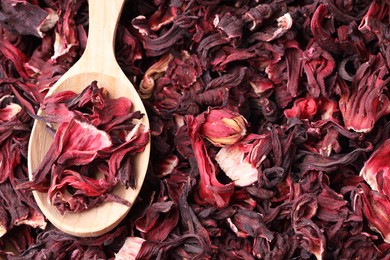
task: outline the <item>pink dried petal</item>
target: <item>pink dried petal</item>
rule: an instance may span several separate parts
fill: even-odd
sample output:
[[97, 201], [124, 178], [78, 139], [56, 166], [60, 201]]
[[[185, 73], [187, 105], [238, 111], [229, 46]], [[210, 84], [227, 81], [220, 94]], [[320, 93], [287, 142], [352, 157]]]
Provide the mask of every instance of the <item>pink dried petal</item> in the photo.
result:
[[334, 32], [334, 26], [330, 25], [331, 26], [326, 26], [326, 19], [329, 14], [330, 13], [326, 4], [320, 4], [316, 9], [314, 13], [310, 22], [310, 27], [313, 34], [315, 40], [319, 46], [327, 51], [338, 54], [340, 52], [340, 48], [331, 34]]
[[229, 63], [231, 63], [241, 61], [245, 61], [253, 58], [256, 57], [256, 53], [252, 50], [248, 49], [240, 49], [234, 48], [230, 46], [223, 46], [215, 55], [213, 59], [209, 62], [213, 66], [213, 70], [220, 71], [225, 71]]
[[315, 99], [310, 96], [306, 97], [308, 98], [300, 98], [295, 100], [292, 108], [284, 110], [284, 115], [288, 118], [293, 118], [295, 117], [301, 119], [311, 119], [317, 112], [317, 105]]
[[255, 75], [252, 75], [250, 81], [249, 79], [249, 83], [253, 89], [255, 93], [259, 95], [260, 96], [264, 93], [274, 88], [274, 85], [272, 81], [268, 79], [257, 74], [253, 74]]
[[319, 147], [318, 149], [320, 154], [324, 156], [330, 156], [334, 150], [335, 153], [340, 153], [342, 149], [338, 141], [339, 133], [337, 130], [333, 129], [329, 129], [326, 134], [323, 140], [318, 143]]
[[187, 51], [182, 51], [180, 58], [175, 58], [168, 64], [168, 68], [165, 75], [171, 82], [171, 84], [180, 88], [187, 89], [191, 87], [194, 88], [194, 85], [198, 80], [202, 73], [200, 62], [197, 56], [193, 54], [191, 54]]
[[294, 223], [298, 223], [303, 219], [310, 219], [314, 217], [317, 213], [318, 207], [318, 203], [317, 199], [315, 195], [310, 193], [305, 193], [297, 198], [292, 208], [292, 212], [291, 214], [292, 220]]
[[390, 171], [389, 162], [388, 158], [390, 158], [390, 139], [388, 139], [377, 149], [372, 153], [370, 157], [365, 163], [363, 168], [361, 169], [360, 174], [364, 179], [370, 186], [372, 190], [377, 191], [382, 194], [386, 196], [390, 199]]
[[217, 154], [215, 158], [219, 166], [225, 173], [232, 180], [236, 186], [247, 186], [257, 181], [258, 181], [259, 171], [260, 166], [270, 151], [271, 147], [271, 140], [270, 135], [257, 135], [251, 134], [237, 144], [222, 148]]
[[75, 12], [75, 8], [76, 2], [68, 1], [64, 3], [65, 6], [64, 11], [59, 18], [55, 33], [54, 53], [50, 59], [55, 62], [60, 60], [62, 58], [68, 56], [76, 56], [76, 52], [75, 48], [78, 47], [79, 43], [78, 39], [76, 23], [73, 19], [73, 13]]
[[3, 108], [0, 108], [0, 123], [9, 121], [13, 119], [22, 109], [23, 108], [19, 105], [13, 102], [12, 101], [13, 97], [8, 95], [4, 95], [4, 96], [0, 98], [0, 105], [4, 105]]
[[289, 92], [292, 97], [296, 97], [298, 95], [300, 78], [301, 78], [302, 74], [302, 50], [301, 50], [297, 41], [296, 41], [291, 40], [286, 43], [287, 50], [286, 48], [285, 54], [286, 58], [286, 66], [288, 79], [287, 82], [287, 88]]
[[8, 227], [8, 214], [6, 210], [2, 207], [0, 207], [0, 238], [6, 234], [9, 228]]
[[63, 164], [84, 165], [90, 163], [97, 156], [97, 152], [104, 149], [112, 146], [111, 137], [105, 132], [96, 128], [96, 127], [89, 123], [74, 119], [68, 123], [63, 123], [59, 126], [55, 136], [55, 140], [53, 143], [59, 150], [60, 154], [57, 160], [58, 164]]
[[107, 190], [111, 186], [103, 179], [94, 179], [86, 176], [82, 176], [80, 173], [70, 170], [66, 170], [59, 172], [52, 172], [52, 183], [50, 188], [48, 192], [49, 201], [52, 201], [53, 197], [59, 192], [65, 192], [66, 187], [71, 187], [75, 189], [77, 194], [82, 194], [91, 197], [96, 197], [101, 195], [107, 192]]
[[260, 32], [256, 32], [256, 40], [258, 40], [268, 42], [272, 41], [281, 37], [292, 27], [293, 21], [292, 17], [289, 13], [285, 13], [285, 14], [281, 16], [276, 19], [277, 23], [276, 25], [267, 27]]
[[140, 250], [142, 245], [145, 241], [145, 240], [139, 237], [128, 237], [121, 248], [115, 256], [115, 260], [130, 260], [137, 259], [137, 256]]
[[231, 146], [222, 148], [217, 154], [215, 158], [219, 166], [232, 181], [233, 181], [236, 186], [247, 186], [257, 181], [259, 172], [257, 168], [249, 162], [248, 157], [246, 157], [239, 144]]
[[214, 26], [220, 30], [222, 32], [227, 35], [228, 38], [235, 38], [242, 37], [242, 29], [244, 24], [243, 23], [242, 19], [239, 18], [233, 14], [229, 12], [228, 12], [221, 15], [222, 14], [217, 14], [214, 19], [213, 22]]
[[152, 14], [148, 20], [148, 25], [153, 31], [157, 31], [162, 27], [165, 25], [169, 24], [174, 20], [177, 15], [177, 8], [171, 7], [167, 7], [164, 5], [160, 5], [157, 11]]
[[318, 105], [317, 109], [319, 114], [321, 118], [321, 120], [331, 120], [336, 122], [340, 121], [334, 117], [335, 115], [335, 113], [339, 112], [339, 110], [337, 102], [326, 98], [321, 98], [316, 100], [317, 105]]

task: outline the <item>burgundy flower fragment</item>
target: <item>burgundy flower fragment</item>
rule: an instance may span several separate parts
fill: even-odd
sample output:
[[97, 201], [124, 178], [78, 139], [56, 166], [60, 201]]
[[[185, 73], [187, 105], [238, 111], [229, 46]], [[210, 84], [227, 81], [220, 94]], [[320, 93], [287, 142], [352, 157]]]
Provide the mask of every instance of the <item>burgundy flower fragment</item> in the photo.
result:
[[34, 209], [29, 207], [26, 201], [22, 201], [21, 196], [17, 194], [14, 188], [9, 181], [0, 184], [0, 238], [7, 233], [9, 229], [13, 228], [14, 226], [27, 225], [31, 226], [31, 227], [44, 229], [47, 224], [42, 214]]
[[269, 42], [279, 38], [285, 34], [292, 26], [293, 22], [291, 15], [288, 12], [276, 19], [276, 23], [277, 22], [275, 26], [270, 26], [266, 28], [263, 31], [265, 32], [258, 32], [254, 33], [251, 37], [253, 39], [260, 40], [265, 42]]
[[382, 117], [390, 113], [390, 103], [387, 94], [387, 90], [386, 86], [390, 80], [388, 76], [389, 72], [384, 59], [380, 53], [376, 55], [371, 55], [368, 60], [359, 67], [353, 80], [351, 89], [343, 89], [339, 103], [340, 110], [342, 114], [344, 122], [346, 128], [352, 130], [365, 133], [371, 131], [377, 121]]
[[303, 52], [302, 56], [303, 60], [303, 68], [305, 73], [307, 77], [307, 88], [312, 97], [318, 97], [321, 95], [327, 97], [329, 92], [329, 90], [326, 84], [325, 79], [331, 75], [334, 70], [336, 65], [334, 60], [332, 56], [328, 52], [324, 50], [314, 41], [307, 50]]
[[139, 237], [127, 237], [124, 244], [115, 256], [115, 260], [123, 260], [136, 259], [137, 256], [140, 250], [142, 245], [145, 240]]
[[84, 165], [92, 162], [97, 156], [97, 152], [112, 145], [111, 139], [107, 133], [98, 129], [89, 123], [74, 119], [68, 123], [64, 123], [60, 124], [54, 137], [54, 140], [41, 164], [33, 173], [33, 180], [20, 186], [23, 187], [28, 187], [36, 189], [43, 192], [47, 191], [48, 187], [40, 184], [47, 181], [47, 179], [53, 166], [58, 168], [57, 164], [63, 165], [68, 167], [74, 164], [79, 165]]
[[284, 114], [286, 118], [296, 118], [310, 120], [318, 122], [323, 121], [321, 122], [332, 121], [337, 122], [339, 121], [335, 116], [336, 113], [339, 112], [337, 105], [335, 101], [324, 98], [314, 98], [310, 95], [306, 97], [298, 98], [295, 100], [292, 108], [284, 110]]
[[53, 28], [59, 17], [52, 9], [44, 9], [37, 5], [29, 2], [22, 3], [18, 3], [14, 1], [9, 0], [5, 0], [1, 2], [0, 9], [0, 21], [7, 25], [7, 29], [14, 31], [20, 35], [31, 35], [39, 37], [42, 37], [44, 33]]
[[72, 12], [76, 11], [79, 7], [79, 6], [83, 4], [82, 1], [78, 2], [66, 1], [64, 4], [64, 10], [58, 22], [55, 33], [55, 40], [53, 48], [54, 53], [50, 59], [54, 61], [59, 61], [67, 56], [73, 56], [76, 50], [80, 43], [78, 35], [79, 31], [79, 28], [77, 28], [73, 17], [72, 16]]
[[6, 210], [2, 207], [1, 209], [0, 207], [0, 220], [1, 218], [0, 227], [0, 237], [1, 237], [7, 233], [8, 227], [8, 218]]
[[234, 183], [236, 186], [247, 186], [257, 181], [259, 175], [260, 169], [259, 169], [262, 163], [271, 150], [271, 138], [269, 134], [258, 135], [250, 134], [241, 141], [233, 145], [222, 148], [217, 154], [215, 158], [219, 166]]
[[340, 50], [339, 46], [331, 35], [335, 30], [333, 26], [332, 20], [333, 16], [332, 15], [325, 4], [320, 4], [315, 11], [311, 20], [310, 27], [313, 34], [314, 38], [320, 47], [327, 51], [331, 53], [339, 54]]
[[327, 186], [324, 185], [324, 187], [320, 194], [317, 197], [319, 208], [317, 212], [317, 217], [322, 220], [329, 222], [343, 222], [347, 220], [350, 213], [347, 207], [347, 201], [343, 199], [343, 196]]
[[285, 44], [287, 49], [285, 51], [287, 72], [288, 78], [287, 85], [287, 89], [288, 89], [291, 96], [295, 97], [298, 95], [299, 87], [299, 83], [302, 71], [302, 51], [299, 46], [298, 42], [294, 41], [289, 41]]
[[228, 38], [232, 38], [241, 37], [242, 33], [242, 28], [244, 24], [242, 20], [235, 16], [230, 13], [228, 13], [221, 15], [217, 14], [215, 17], [213, 22], [214, 26], [226, 34]]
[[363, 203], [363, 213], [368, 222], [369, 225], [372, 230], [380, 233], [386, 243], [390, 243], [390, 224], [388, 220], [388, 217], [390, 213], [390, 200], [384, 195], [376, 191], [370, 190], [366, 185], [362, 184], [359, 193], [355, 196], [361, 196]]
[[326, 240], [324, 235], [319, 228], [314, 222], [310, 220], [302, 219], [299, 223], [294, 226], [294, 230], [300, 239], [300, 245], [309, 252], [313, 254], [318, 260], [323, 259], [326, 246]]
[[301, 119], [311, 119], [317, 112], [317, 105], [315, 99], [314, 99], [310, 96], [307, 98], [303, 98], [297, 99], [294, 101], [294, 105], [291, 109], [287, 109], [283, 112], [287, 118], [290, 118], [295, 117]]
[[[0, 256], [4, 258], [11, 258], [17, 255], [21, 254], [31, 246], [34, 242], [35, 237], [33, 236], [32, 231], [33, 231], [30, 227], [26, 226], [21, 226], [14, 228], [4, 236], [5, 237], [0, 238]], [[10, 252], [9, 248], [13, 248], [13, 252]]]
[[170, 241], [162, 242], [148, 241], [144, 241], [135, 259], [158, 259], [156, 258], [167, 259], [171, 258], [174, 259], [195, 259], [204, 257], [204, 247], [206, 246], [200, 236], [193, 234], [187, 234], [180, 237], [176, 237]]
[[265, 4], [258, 4], [252, 8], [251, 8], [244, 14], [243, 19], [247, 24], [248, 28], [252, 31], [254, 31], [257, 29], [269, 20], [274, 19], [276, 15], [280, 14], [279, 13], [284, 11], [286, 7], [284, 3], [274, 2], [275, 3]]
[[164, 241], [172, 230], [177, 224], [179, 220], [179, 213], [177, 205], [171, 201], [160, 201], [152, 204], [147, 210], [143, 218], [137, 219], [136, 224], [137, 229], [145, 234], [145, 238], [149, 240], [158, 241]]
[[[54, 136], [54, 140], [40, 165], [33, 173], [32, 181], [21, 184], [20, 188], [29, 188], [48, 193], [49, 201], [62, 212], [66, 210], [75, 211], [82, 211], [94, 205], [100, 204], [104, 199], [112, 200], [126, 204], [128, 203], [109, 194], [111, 190], [119, 181], [127, 187], [134, 187], [134, 182], [132, 177], [131, 156], [143, 150], [148, 141], [148, 131], [141, 122], [134, 121], [141, 118], [138, 112], [131, 113], [132, 103], [125, 98], [109, 99], [103, 89], [98, 88], [95, 81], [78, 95], [68, 91], [59, 93], [47, 98], [43, 103], [42, 110], [49, 112], [40, 118], [48, 122], [60, 122]], [[96, 178], [97, 171], [102, 173], [104, 177]]]
[[377, 191], [381, 194], [385, 195], [386, 197], [390, 199], [390, 179], [389, 164], [388, 159], [390, 155], [390, 140], [387, 140], [382, 144], [372, 153], [370, 157], [365, 163], [363, 168], [361, 169], [360, 174], [364, 179], [368, 183], [372, 190]]
[[20, 151], [18, 151], [17, 147], [11, 139], [7, 139], [12, 135], [13, 132], [27, 131], [27, 127], [23, 124], [22, 119], [25, 114], [25, 111], [22, 111], [22, 107], [18, 104], [14, 102], [15, 98], [11, 96], [5, 96], [0, 99], [0, 145], [1, 150], [0, 153], [0, 184], [7, 180], [12, 173], [15, 166], [19, 163], [20, 159]]
[[3, 96], [0, 100], [0, 121], [1, 123], [12, 120], [22, 109], [22, 107], [18, 104], [13, 102], [14, 98], [15, 97], [9, 96]]
[[234, 189], [233, 183], [228, 184], [224, 185], [217, 180], [216, 175], [217, 171], [207, 152], [205, 143], [200, 136], [199, 129], [202, 123], [192, 116], [187, 116], [185, 119], [188, 126], [188, 134], [190, 139], [193, 152], [198, 166], [199, 174], [199, 187], [197, 197], [197, 201], [202, 204], [209, 203], [217, 207], [221, 208], [225, 207], [229, 202], [230, 198], [233, 193]]

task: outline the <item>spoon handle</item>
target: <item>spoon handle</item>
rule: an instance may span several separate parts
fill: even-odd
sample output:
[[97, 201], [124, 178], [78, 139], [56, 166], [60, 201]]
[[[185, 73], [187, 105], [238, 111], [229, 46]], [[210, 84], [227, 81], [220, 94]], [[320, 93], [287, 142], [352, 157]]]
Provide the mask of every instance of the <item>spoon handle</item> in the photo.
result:
[[115, 40], [117, 24], [124, 4], [126, 0], [89, 0], [89, 24], [88, 39], [86, 48], [82, 58], [89, 71], [93, 71], [103, 73], [110, 69], [116, 63], [114, 51], [115, 51]]

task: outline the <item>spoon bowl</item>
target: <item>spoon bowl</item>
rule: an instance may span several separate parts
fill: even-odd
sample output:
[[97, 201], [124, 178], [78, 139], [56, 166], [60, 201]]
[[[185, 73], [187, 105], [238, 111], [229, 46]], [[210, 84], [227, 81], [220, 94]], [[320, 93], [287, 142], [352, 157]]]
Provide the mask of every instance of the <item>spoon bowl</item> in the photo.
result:
[[[110, 98], [126, 97], [132, 101], [134, 111], [138, 110], [145, 115], [141, 121], [149, 128], [149, 123], [145, 108], [137, 92], [117, 63], [114, 53], [114, 45], [115, 33], [119, 17], [124, 4], [125, 0], [112, 0], [108, 1], [96, 0], [89, 0], [89, 29], [87, 46], [80, 60], [52, 86], [47, 95], [69, 90], [79, 93], [94, 80], [98, 81], [98, 86], [106, 89]], [[62, 216], [55, 206], [50, 204], [47, 193], [33, 191], [34, 197], [39, 207], [48, 220], [59, 229], [69, 234], [82, 237], [100, 236], [113, 228], [129, 213], [130, 208], [122, 204], [113, 202], [106, 202], [98, 206], [79, 213], [65, 212]], [[31, 133], [28, 150], [28, 167], [30, 181], [33, 177], [32, 174], [42, 161], [53, 142], [53, 136], [47, 131], [45, 122], [36, 120]], [[150, 150], [150, 142], [142, 152], [133, 157], [133, 172], [136, 185], [134, 189], [127, 189], [119, 183], [113, 190], [113, 194], [117, 195], [133, 204], [138, 195], [144, 180], [149, 160]], [[39, 110], [37, 115], [44, 115], [44, 111]]]

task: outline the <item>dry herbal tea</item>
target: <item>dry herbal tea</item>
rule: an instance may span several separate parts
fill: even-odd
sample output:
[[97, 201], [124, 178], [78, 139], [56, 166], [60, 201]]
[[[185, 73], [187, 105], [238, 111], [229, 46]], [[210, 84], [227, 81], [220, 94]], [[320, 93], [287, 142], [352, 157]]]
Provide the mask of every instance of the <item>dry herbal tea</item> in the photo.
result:
[[[278, 1], [226, 0], [197, 0], [127, 1], [116, 34], [116, 57], [123, 70], [138, 90], [147, 110], [150, 122], [151, 148], [150, 166], [140, 196], [126, 218], [113, 231], [96, 238], [76, 238], [65, 234], [52, 227], [40, 213], [29, 191], [20, 187], [39, 184], [28, 183], [26, 153], [33, 120], [39, 107], [46, 105], [47, 109], [62, 115], [62, 119], [48, 116], [45, 120], [88, 131], [98, 141], [89, 143], [92, 153], [87, 153], [84, 160], [99, 160], [108, 172], [107, 181], [111, 182], [110, 161], [103, 160], [123, 136], [107, 131], [117, 127], [102, 115], [90, 120], [102, 120], [100, 128], [72, 118], [79, 100], [67, 105], [44, 97], [51, 85], [76, 62], [85, 48], [88, 24], [88, 4], [86, 0], [64, 0], [29, 1], [3, 0], [0, 4], [0, 182], [0, 255], [13, 259], [51, 258], [60, 259], [347, 259], [388, 259], [390, 254], [390, 210], [388, 156], [390, 131], [389, 74], [390, 62], [389, 1], [283, 0]], [[61, 195], [64, 180], [52, 189], [52, 200], [63, 208], [68, 198]], [[118, 150], [118, 161], [112, 163], [117, 170], [127, 164], [126, 156]], [[68, 180], [80, 179], [73, 169], [58, 169], [65, 173]], [[103, 189], [83, 185], [76, 188], [92, 194]], [[122, 170], [117, 179], [131, 186], [131, 178]], [[50, 168], [53, 160], [66, 163], [69, 157], [48, 157]], [[123, 116], [128, 112], [112, 109]], [[69, 93], [72, 100], [78, 96]]]

